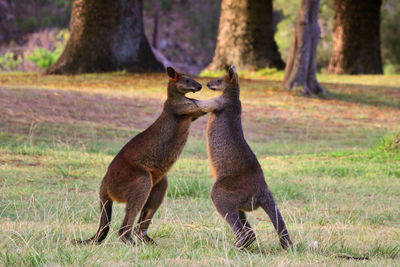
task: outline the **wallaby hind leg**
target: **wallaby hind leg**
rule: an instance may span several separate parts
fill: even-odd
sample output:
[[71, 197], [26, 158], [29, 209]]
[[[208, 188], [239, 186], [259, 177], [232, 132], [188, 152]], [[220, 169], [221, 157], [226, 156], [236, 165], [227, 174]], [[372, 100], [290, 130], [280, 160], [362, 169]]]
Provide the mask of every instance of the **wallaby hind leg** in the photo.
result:
[[89, 239], [85, 240], [74, 240], [71, 242], [78, 244], [86, 244], [94, 242], [101, 243], [106, 237], [109, 231], [112, 214], [112, 208], [113, 202], [109, 197], [107, 193], [105, 188], [101, 185], [100, 192], [100, 224], [97, 232], [94, 236]]
[[248, 240], [245, 247], [249, 246], [249, 245], [255, 241], [256, 237], [255, 231], [252, 228], [248, 220], [245, 212], [239, 210], [239, 217], [243, 225], [243, 232], [246, 233], [247, 238]]
[[157, 184], [153, 187], [147, 200], [143, 208], [139, 217], [137, 226], [135, 228], [135, 232], [136, 236], [144, 242], [149, 243], [155, 243], [154, 240], [147, 235], [147, 231], [154, 215], [157, 210], [162, 202], [168, 187], [168, 181], [165, 175], [162, 180]]
[[246, 248], [255, 240], [255, 236], [254, 231], [246, 231], [244, 226], [239, 215], [239, 210], [230, 203], [226, 201], [228, 200], [220, 197], [222, 195], [218, 195], [213, 189], [211, 196], [214, 204], [217, 210], [228, 223], [232, 229], [235, 234], [236, 238], [235, 246], [241, 248]]
[[246, 230], [240, 219], [238, 210], [232, 209], [227, 209], [223, 211], [225, 209], [219, 209], [220, 213], [225, 219], [228, 222], [235, 234], [236, 238], [235, 246], [239, 248], [245, 248], [249, 246], [255, 239], [255, 234], [253, 230]]
[[281, 245], [284, 249], [286, 249], [292, 246], [292, 242], [289, 236], [285, 223], [277, 206], [271, 192], [267, 189], [267, 190], [261, 202], [261, 205], [270, 218], [278, 234]]
[[128, 193], [126, 207], [126, 214], [123, 222], [119, 231], [120, 238], [126, 243], [135, 244], [131, 236], [132, 232], [132, 227], [135, 220], [137, 214], [143, 207], [149, 195], [151, 188], [152, 183], [150, 174], [146, 173], [145, 174], [141, 173], [140, 175], [135, 177], [134, 180], [136, 182], [126, 185], [124, 185], [125, 189]]
[[244, 211], [240, 211], [239, 209], [239, 216], [241, 221], [243, 225], [246, 229], [252, 229], [252, 228], [248, 220], [245, 212]]

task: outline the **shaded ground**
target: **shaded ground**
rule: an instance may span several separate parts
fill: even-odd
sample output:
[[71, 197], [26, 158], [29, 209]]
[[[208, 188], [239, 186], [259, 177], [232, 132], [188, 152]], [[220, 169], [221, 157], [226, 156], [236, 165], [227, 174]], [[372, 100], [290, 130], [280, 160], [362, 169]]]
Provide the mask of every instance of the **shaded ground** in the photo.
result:
[[[30, 75], [9, 75], [0, 75], [0, 112], [4, 114], [0, 119], [10, 121], [65, 123], [74, 124], [81, 122], [141, 130], [149, 126], [161, 112], [165, 94], [165, 75], [148, 75], [143, 79], [138, 80], [135, 75], [116, 74], [111, 76], [99, 76], [93, 75], [70, 77], [58, 77]], [[285, 139], [303, 141], [326, 139], [327, 135], [342, 138], [346, 135], [363, 134], [367, 131], [395, 130], [400, 123], [400, 89], [395, 87], [337, 84], [324, 84], [332, 92], [327, 99], [307, 98], [294, 93], [288, 94], [281, 91], [279, 82], [273, 81], [242, 80], [243, 121], [246, 134], [253, 141], [262, 141], [274, 139], [281, 140]], [[193, 126], [192, 133], [196, 136], [204, 136], [206, 119], [201, 117]], [[216, 95], [204, 88], [202, 93], [190, 96], [206, 99]], [[39, 84], [47, 89], [34, 89]], [[202, 78], [204, 84], [207, 79]]]

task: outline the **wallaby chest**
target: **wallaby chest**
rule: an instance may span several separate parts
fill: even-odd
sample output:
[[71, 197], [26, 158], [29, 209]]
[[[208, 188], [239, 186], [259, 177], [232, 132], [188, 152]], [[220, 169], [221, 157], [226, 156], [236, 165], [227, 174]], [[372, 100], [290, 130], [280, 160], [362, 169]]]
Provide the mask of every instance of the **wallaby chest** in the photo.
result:
[[183, 150], [189, 135], [189, 130], [191, 123], [191, 118], [186, 116], [175, 116], [169, 120], [167, 120], [171, 122], [165, 127], [160, 127], [158, 134], [159, 137], [157, 146], [149, 154], [149, 159], [148, 164], [154, 177], [160, 177], [166, 174], [173, 164], [176, 162]]
[[241, 120], [241, 110], [240, 103], [238, 104], [233, 103], [223, 110], [218, 112], [214, 112], [210, 115], [207, 127], [207, 145], [209, 157], [212, 165], [214, 174], [217, 178], [238, 176], [243, 173], [258, 172], [260, 168], [257, 160], [248, 145], [244, 137]]

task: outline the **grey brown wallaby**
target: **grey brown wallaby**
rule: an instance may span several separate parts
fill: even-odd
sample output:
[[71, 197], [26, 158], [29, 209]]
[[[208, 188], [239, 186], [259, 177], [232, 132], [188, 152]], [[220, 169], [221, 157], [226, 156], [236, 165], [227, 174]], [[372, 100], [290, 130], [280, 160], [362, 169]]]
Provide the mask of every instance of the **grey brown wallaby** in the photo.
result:
[[172, 67], [168, 67], [167, 72], [169, 77], [167, 101], [165, 101], [162, 113], [152, 125], [129, 141], [114, 158], [110, 164], [100, 187], [100, 204], [101, 214], [100, 225], [97, 232], [92, 238], [85, 240], [75, 240], [76, 243], [102, 242], [106, 237], [109, 231], [111, 218], [113, 201], [126, 203], [126, 213], [119, 234], [123, 242], [134, 243], [131, 235], [132, 229], [137, 213], [141, 211], [135, 231], [136, 236], [144, 242], [155, 242], [147, 235], [147, 231], [154, 214], [159, 207], [165, 195], [168, 184], [166, 174], [182, 152], [188, 137], [191, 121], [204, 114], [196, 105], [193, 99], [185, 97], [185, 93], [200, 91], [202, 87], [199, 83], [186, 75], [176, 72]]
[[262, 169], [256, 157], [248, 145], [244, 137], [241, 120], [241, 103], [239, 97], [240, 91], [238, 77], [235, 67], [231, 66], [228, 71], [228, 75], [211, 81], [207, 85], [210, 89], [222, 91], [222, 95], [207, 101], [196, 101], [197, 105], [205, 112], [211, 112], [207, 127], [207, 138], [208, 154], [216, 181], [212, 187], [211, 198], [218, 211], [230, 225], [236, 236], [235, 246], [242, 248], [249, 246], [256, 238], [255, 234], [246, 217], [246, 212], [262, 207], [270, 218], [279, 236], [280, 242], [283, 248], [289, 248], [292, 244], [282, 216], [266, 183]]

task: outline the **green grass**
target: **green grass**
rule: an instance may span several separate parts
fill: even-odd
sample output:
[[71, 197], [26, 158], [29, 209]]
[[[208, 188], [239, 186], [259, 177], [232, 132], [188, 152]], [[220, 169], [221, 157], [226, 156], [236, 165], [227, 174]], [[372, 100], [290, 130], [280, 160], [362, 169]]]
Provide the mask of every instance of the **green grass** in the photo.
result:
[[[260, 209], [248, 215], [259, 239], [246, 252], [233, 247], [233, 233], [216, 211], [209, 196], [213, 180], [206, 154], [205, 133], [206, 118], [199, 119], [193, 125], [191, 134], [182, 156], [169, 173], [169, 187], [167, 196], [150, 227], [149, 234], [159, 244], [128, 246], [119, 241], [117, 232], [124, 215], [124, 205], [115, 204], [111, 232], [102, 245], [75, 246], [70, 243], [70, 239], [90, 237], [97, 230], [99, 215], [97, 194], [100, 182], [108, 165], [118, 151], [129, 139], [149, 125], [160, 112], [165, 95], [166, 78], [161, 75], [133, 75], [121, 73], [72, 76], [42, 76], [35, 74], [0, 74], [0, 266], [86, 265], [90, 266], [139, 265], [143, 266], [166, 265], [192, 266], [333, 265], [395, 266], [400, 264], [400, 153], [393, 139], [400, 130], [400, 97], [399, 76], [321, 76], [331, 95], [323, 99], [304, 97], [296, 93], [281, 92], [279, 78], [267, 77], [241, 81], [243, 110], [243, 121], [246, 137], [260, 161], [270, 188], [275, 196], [295, 245], [291, 251], [285, 251], [280, 248], [276, 234], [266, 214]], [[370, 257], [367, 261], [348, 260], [338, 257], [343, 254]], [[213, 97], [216, 93], [205, 91], [193, 96], [202, 99]], [[208, 78], [200, 78], [203, 85]]]

